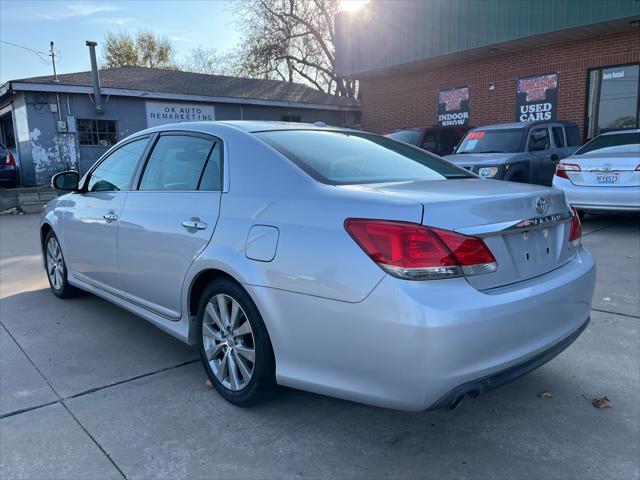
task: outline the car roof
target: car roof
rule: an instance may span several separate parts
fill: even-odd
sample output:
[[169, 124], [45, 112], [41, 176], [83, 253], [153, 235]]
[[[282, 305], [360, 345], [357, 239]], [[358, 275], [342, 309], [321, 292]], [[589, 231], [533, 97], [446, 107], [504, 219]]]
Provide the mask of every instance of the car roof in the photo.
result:
[[613, 135], [629, 133], [640, 133], [640, 129], [621, 129], [617, 130], [604, 132], [597, 136], [602, 136]]
[[357, 132], [357, 130], [331, 126], [319, 122], [314, 124], [291, 122], [267, 121], [206, 121], [204, 122], [183, 122], [158, 125], [132, 134], [130, 138], [143, 135], [169, 131], [196, 131], [213, 134], [220, 134], [225, 130], [240, 130], [249, 133], [254, 133], [268, 131], [297, 130], [323, 130], [353, 132]]
[[311, 124], [309, 123], [294, 122], [272, 121], [225, 121], [209, 122], [231, 126], [245, 130], [252, 133], [257, 132], [281, 130], [299, 130], [303, 129], [308, 130], [352, 130], [342, 127], [336, 127], [324, 124], [323, 122], [319, 122]]
[[543, 121], [523, 122], [514, 122], [510, 123], [496, 124], [481, 126], [475, 128], [472, 130], [482, 130], [515, 129], [527, 129], [537, 125], [546, 124], [561, 124], [567, 126], [578, 126], [575, 122], [570, 121], [558, 120], [541, 120]]

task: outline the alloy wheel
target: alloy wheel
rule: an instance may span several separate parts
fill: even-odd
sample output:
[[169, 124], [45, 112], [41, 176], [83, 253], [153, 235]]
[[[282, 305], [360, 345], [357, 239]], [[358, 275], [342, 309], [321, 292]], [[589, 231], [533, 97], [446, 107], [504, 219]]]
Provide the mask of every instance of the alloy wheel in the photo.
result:
[[52, 286], [55, 290], [59, 290], [62, 288], [64, 281], [64, 262], [61, 249], [55, 237], [51, 236], [47, 243], [46, 255], [47, 261], [47, 273]]
[[255, 365], [255, 345], [252, 327], [244, 311], [238, 302], [230, 296], [225, 294], [217, 294], [208, 303], [204, 312], [202, 328], [203, 345], [207, 360], [218, 381], [227, 388], [233, 391], [239, 391], [246, 387], [252, 377]]

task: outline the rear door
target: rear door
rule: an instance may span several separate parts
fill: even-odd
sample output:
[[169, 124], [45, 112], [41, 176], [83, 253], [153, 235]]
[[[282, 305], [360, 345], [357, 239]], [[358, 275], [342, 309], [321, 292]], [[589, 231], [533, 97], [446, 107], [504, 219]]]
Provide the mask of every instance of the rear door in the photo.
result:
[[218, 218], [222, 188], [223, 146], [221, 140], [212, 136], [186, 132], [166, 132], [158, 136], [138, 179], [137, 188], [128, 195], [123, 209], [118, 236], [118, 259], [123, 284], [128, 300], [168, 318], [177, 319], [181, 316], [181, 290], [188, 268], [212, 237]]
[[527, 149], [531, 155], [530, 182], [542, 185], [551, 185], [558, 157], [551, 140], [551, 135], [549, 127], [545, 125], [531, 128], [527, 142]]
[[147, 136], [132, 140], [116, 148], [89, 173], [83, 192], [70, 195], [63, 218], [63, 238], [65, 258], [72, 273], [79, 279], [113, 294], [122, 295], [122, 286], [118, 267], [116, 247], [118, 226], [124, 201], [133, 181], [134, 173], [151, 137]]

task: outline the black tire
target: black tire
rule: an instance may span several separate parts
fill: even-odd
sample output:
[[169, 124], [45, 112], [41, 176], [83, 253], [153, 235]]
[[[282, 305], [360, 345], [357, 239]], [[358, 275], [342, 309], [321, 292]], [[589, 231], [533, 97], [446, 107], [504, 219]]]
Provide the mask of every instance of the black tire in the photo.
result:
[[[51, 229], [46, 235], [43, 247], [43, 253], [45, 261], [45, 269], [51, 290], [57, 297], [65, 299], [77, 296], [81, 291], [69, 283], [67, 277], [67, 268], [63, 253], [57, 238]], [[48, 247], [51, 240], [54, 240], [59, 249], [59, 253], [61, 261], [62, 268], [60, 271], [61, 281], [59, 285], [54, 284], [54, 282], [50, 273], [51, 269], [50, 263], [51, 257], [48, 253]]]
[[[198, 329], [197, 334], [201, 359], [206, 373], [212, 385], [224, 399], [236, 405], [244, 407], [262, 402], [270, 397], [276, 388], [275, 375], [275, 360], [269, 336], [261, 316], [255, 304], [245, 290], [236, 282], [228, 278], [220, 278], [211, 282], [204, 291], [199, 302], [197, 320]], [[222, 382], [215, 374], [205, 352], [205, 341], [203, 335], [203, 323], [207, 306], [217, 295], [222, 295], [237, 302], [243, 310], [244, 314], [252, 329], [252, 341], [255, 352], [255, 359], [253, 363], [253, 371], [249, 381], [242, 389], [235, 390], [223, 384], [225, 377], [223, 372]], [[222, 356], [231, 347], [225, 346], [221, 351]], [[230, 372], [227, 367], [227, 377], [230, 381]], [[241, 358], [236, 354], [235, 359]]]

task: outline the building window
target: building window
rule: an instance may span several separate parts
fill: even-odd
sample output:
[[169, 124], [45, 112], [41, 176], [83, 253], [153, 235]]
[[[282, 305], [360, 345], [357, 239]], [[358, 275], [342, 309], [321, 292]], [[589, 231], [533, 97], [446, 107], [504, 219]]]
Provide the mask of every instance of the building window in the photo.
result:
[[632, 64], [593, 70], [590, 71], [587, 119], [587, 138], [592, 138], [603, 132], [628, 128], [638, 128], [639, 123], [640, 71], [640, 64]]
[[116, 137], [116, 122], [112, 120], [101, 120], [79, 119], [77, 121], [77, 129], [79, 136], [79, 141], [80, 145], [88, 145], [108, 147], [113, 145], [117, 142]]
[[287, 122], [301, 122], [301, 116], [299, 115], [295, 115], [288, 114], [284, 115], [281, 115], [281, 120]]

